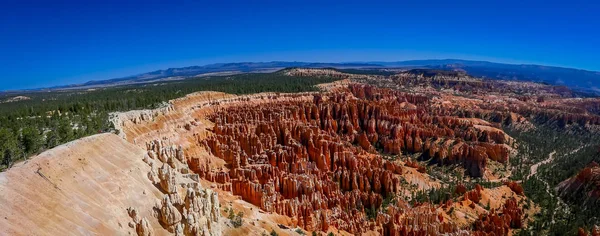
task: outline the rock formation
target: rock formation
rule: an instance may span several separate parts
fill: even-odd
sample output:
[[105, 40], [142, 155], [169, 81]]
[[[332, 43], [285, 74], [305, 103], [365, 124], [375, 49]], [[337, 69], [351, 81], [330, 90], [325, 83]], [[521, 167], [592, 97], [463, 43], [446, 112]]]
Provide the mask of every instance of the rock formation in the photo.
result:
[[510, 228], [517, 229], [522, 227], [522, 210], [518, 208], [517, 202], [515, 198], [509, 198], [506, 202], [500, 214], [494, 209], [487, 215], [481, 216], [474, 224], [474, 235], [508, 235]]
[[[221, 217], [220, 212], [220, 205], [217, 194], [209, 189], [203, 189], [197, 181], [199, 180], [197, 174], [191, 174], [187, 163], [188, 161], [181, 146], [168, 145], [169, 141], [167, 139], [150, 141], [146, 146], [148, 152], [144, 159], [152, 168], [148, 175], [150, 179], [158, 184], [164, 193], [162, 201], [156, 205], [154, 209], [157, 217], [161, 223], [168, 231], [177, 235], [197, 235], [210, 236], [221, 235], [221, 230], [219, 222]], [[144, 227], [143, 220], [138, 223], [138, 234], [149, 232], [142, 227]], [[155, 169], [156, 165], [161, 165], [157, 172]]]
[[146, 218], [142, 218], [140, 222], [137, 224], [136, 229], [138, 236], [150, 236], [154, 235], [154, 232], [150, 225], [150, 224]]
[[[229, 170], [210, 170], [199, 165], [191, 165], [193, 171], [210, 180], [219, 183], [220, 187], [267, 211], [293, 217], [300, 226], [308, 230], [326, 229], [329, 225], [355, 233], [364, 232], [365, 209], [379, 208], [384, 198], [399, 191], [399, 180], [403, 167], [396, 162], [387, 161], [377, 154], [377, 148], [388, 154], [411, 153], [422, 153], [423, 158], [432, 159], [440, 165], [461, 164], [472, 176], [482, 176], [489, 158], [502, 163], [507, 161], [509, 152], [505, 144], [509, 141], [503, 131], [481, 129], [468, 122], [463, 122], [458, 118], [449, 116], [429, 115], [425, 107], [429, 101], [427, 97], [402, 93], [390, 90], [351, 84], [344, 93], [315, 96], [312, 101], [273, 101], [268, 105], [236, 105], [217, 110], [207, 117], [214, 123], [213, 135], [199, 141], [211, 153], [227, 162]], [[425, 168], [410, 160], [406, 165], [425, 173]], [[448, 229], [457, 229], [449, 224]]]
[[[167, 116], [176, 119], [157, 122], [126, 123], [133, 128], [128, 137], [134, 140], [147, 142], [148, 155], [145, 161], [154, 167], [148, 175], [169, 197], [182, 216], [180, 222], [170, 226], [173, 233], [195, 234], [199, 228], [185, 225], [204, 224], [204, 220], [189, 212], [198, 205], [194, 199], [198, 194], [197, 189], [189, 188], [181, 178], [201, 178], [212, 182], [211, 187], [219, 189], [259, 208], [261, 214], [279, 214], [288, 219], [285, 225], [311, 231], [327, 231], [332, 227], [355, 234], [366, 233], [370, 231], [393, 235], [434, 234], [460, 235], [469, 234], [469, 229], [479, 215], [485, 216], [497, 214], [484, 209], [483, 205], [490, 201], [489, 190], [477, 185], [471, 190], [456, 188], [457, 196], [462, 196], [468, 204], [461, 208], [450, 200], [438, 206], [426, 203], [404, 203], [402, 197], [410, 196], [411, 191], [438, 188], [440, 184], [433, 175], [438, 168], [426, 168], [422, 161], [427, 161], [432, 165], [461, 166], [470, 177], [480, 177], [491, 174], [487, 169], [489, 162], [509, 165], [508, 161], [515, 144], [513, 139], [501, 130], [503, 122], [525, 125], [527, 120], [523, 115], [490, 106], [484, 100], [454, 101], [437, 93], [410, 93], [351, 83], [336, 87], [324, 93], [288, 94], [262, 94], [197, 102], [192, 98], [174, 102], [175, 111]], [[300, 76], [316, 73], [327, 73], [347, 79], [347, 74], [325, 70], [295, 69], [290, 72]], [[517, 183], [507, 183], [501, 191], [518, 193], [523, 190]], [[175, 138], [175, 146], [166, 139], [148, 142], [149, 138], [159, 133]], [[454, 84], [458, 86], [488, 86], [469, 81]], [[447, 213], [456, 207], [457, 215]]]
[[524, 194], [524, 190], [522, 186], [518, 183], [514, 181], [510, 181], [503, 183], [506, 185], [514, 192], [519, 195], [523, 196]]
[[584, 229], [583, 228], [579, 228], [578, 232], [578, 236], [600, 236], [600, 226], [594, 225], [591, 229], [589, 233]]
[[413, 235], [470, 235], [470, 231], [458, 228], [455, 224], [444, 220], [434, 206], [428, 204], [424, 204], [416, 207], [412, 207], [404, 202], [401, 202], [395, 206], [389, 206], [386, 212], [382, 213], [377, 216], [377, 223], [383, 225], [381, 232], [381, 235], [396, 235], [400, 236]]
[[[501, 129], [507, 125], [522, 130], [541, 123], [564, 127], [579, 126], [590, 130], [600, 125], [600, 109], [593, 99], [569, 99], [573, 94], [556, 87], [531, 84], [514, 84], [504, 81], [484, 81], [456, 72], [433, 74], [421, 71], [409, 71], [390, 76], [353, 75], [326, 69], [290, 69], [285, 74], [300, 76], [324, 75], [347, 80], [323, 92], [292, 94], [267, 93], [245, 96], [238, 96], [219, 93], [198, 93], [175, 100], [157, 110], [128, 112], [113, 115], [113, 122], [124, 138], [144, 149], [132, 155], [143, 167], [132, 165], [126, 173], [136, 177], [128, 182], [143, 181], [147, 188], [136, 192], [156, 201], [155, 205], [129, 203], [118, 208], [118, 214], [130, 216], [122, 228], [138, 235], [161, 235], [167, 233], [179, 235], [220, 235], [231, 228], [222, 222], [218, 191], [229, 204], [245, 204], [252, 212], [245, 220], [252, 219], [237, 232], [256, 234], [249, 225], [266, 228], [263, 220], [280, 219], [288, 227], [298, 227], [308, 231], [329, 231], [333, 228], [353, 234], [374, 233], [385, 235], [481, 235], [485, 234], [504, 235], [524, 224], [524, 215], [518, 204], [524, 198], [522, 185], [514, 181], [493, 189], [475, 185], [471, 190], [459, 183], [450, 198], [439, 203], [418, 202], [408, 196], [416, 191], [439, 189], [455, 179], [444, 179], [437, 176], [435, 165], [450, 166], [475, 178], [493, 175], [488, 169], [489, 164], [509, 165], [509, 157], [517, 143]], [[598, 200], [598, 168], [592, 164], [576, 176], [560, 185], [561, 196], [568, 192], [587, 197], [591, 203]], [[64, 187], [56, 179], [68, 181], [58, 172], [47, 180], [43, 170], [36, 173], [36, 182], [57, 182], [51, 189]], [[354, 83], [361, 80], [376, 80], [381, 87], [410, 88], [401, 90], [377, 87]], [[98, 192], [118, 192], [129, 186], [120, 184], [116, 190], [109, 187]], [[0, 222], [11, 234], [18, 227]], [[17, 197], [30, 192], [22, 190], [9, 196]], [[127, 159], [120, 155], [106, 163]], [[92, 231], [99, 234], [116, 234], [112, 231]], [[76, 221], [84, 217], [70, 217], [68, 221]], [[112, 182], [92, 185], [112, 186]], [[515, 94], [503, 96], [511, 90], [516, 90]], [[108, 228], [102, 221], [93, 223]], [[70, 172], [88, 169], [70, 168]], [[494, 209], [483, 207], [491, 202]], [[65, 234], [61, 227], [55, 234]]]
[[575, 176], [560, 183], [556, 189], [560, 196], [568, 201], [577, 202], [583, 205], [596, 206], [600, 206], [600, 165], [595, 162], [591, 162]]

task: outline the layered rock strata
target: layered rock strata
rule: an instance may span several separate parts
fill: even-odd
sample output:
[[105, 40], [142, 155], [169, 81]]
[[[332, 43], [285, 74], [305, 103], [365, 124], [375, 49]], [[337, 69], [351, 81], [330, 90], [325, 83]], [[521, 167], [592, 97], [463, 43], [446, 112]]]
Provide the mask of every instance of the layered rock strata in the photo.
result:
[[[308, 230], [326, 230], [330, 225], [355, 233], [365, 232], [365, 209], [377, 209], [381, 207], [384, 198], [397, 194], [400, 188], [399, 177], [403, 172], [403, 166], [397, 162], [384, 160], [377, 152], [395, 155], [402, 152], [422, 154], [422, 159], [431, 159], [433, 163], [446, 164], [460, 164], [473, 176], [482, 176], [488, 161], [507, 162], [509, 153], [507, 145], [512, 141], [501, 130], [480, 128], [457, 117], [430, 115], [425, 108], [429, 101], [428, 97], [359, 85], [351, 85], [342, 93], [314, 96], [313, 101], [273, 101], [268, 104], [253, 105], [244, 103], [216, 110], [207, 117], [215, 124], [210, 131], [214, 134], [197, 140], [214, 155], [227, 163], [227, 169], [213, 170], [196, 163], [191, 164], [192, 170], [204, 178], [219, 183], [221, 188], [234, 194], [266, 211], [294, 217], [299, 225]], [[448, 229], [448, 233], [458, 230], [452, 223], [432, 222], [436, 229]]]

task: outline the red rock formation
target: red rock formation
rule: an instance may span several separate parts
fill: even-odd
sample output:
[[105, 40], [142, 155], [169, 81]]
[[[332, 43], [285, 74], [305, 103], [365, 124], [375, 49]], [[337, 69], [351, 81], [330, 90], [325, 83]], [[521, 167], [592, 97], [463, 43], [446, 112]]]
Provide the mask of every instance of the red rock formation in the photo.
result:
[[589, 236], [587, 235], [596, 236], [600, 236], [600, 226], [594, 225], [590, 231], [590, 234], [584, 229], [580, 227], [578, 230], [578, 235], [581, 236]]
[[481, 198], [481, 191], [484, 189], [478, 184], [476, 184], [474, 189], [465, 193], [464, 198], [469, 200], [476, 204], [477, 204], [480, 202]]
[[522, 186], [518, 183], [514, 181], [508, 181], [504, 183], [506, 185], [514, 192], [519, 195], [524, 196], [524, 190]]
[[479, 218], [474, 224], [474, 235], [508, 235], [509, 229], [517, 229], [522, 227], [522, 210], [518, 208], [517, 201], [515, 198], [509, 198], [506, 202], [501, 213], [497, 213], [493, 208], [488, 215], [484, 215]]
[[582, 228], [580, 227], [578, 230], [578, 236], [588, 236], [587, 232]]
[[575, 176], [562, 182], [557, 186], [557, 190], [560, 196], [566, 200], [580, 203], [586, 205], [600, 204], [600, 166], [595, 162], [591, 162], [582, 170]]
[[412, 168], [416, 168], [418, 172], [423, 173], [427, 172], [425, 167], [420, 165], [418, 162], [414, 161], [413, 161], [409, 159], [409, 160], [406, 161], [405, 165]]
[[[436, 114], [455, 115], [470, 118], [480, 118], [495, 122], [509, 124], [521, 123], [526, 120], [562, 127], [574, 125], [587, 128], [600, 125], [600, 99], [596, 98], [576, 99], [570, 99], [577, 96], [571, 90], [564, 86], [555, 86], [524, 82], [516, 83], [511, 81], [491, 80], [483, 80], [459, 73], [444, 74], [437, 71], [410, 71], [397, 74], [389, 77], [344, 74], [339, 72], [327, 71], [313, 71], [295, 75], [307, 76], [324, 75], [330, 76], [334, 74], [357, 81], [370, 82], [376, 82], [379, 86], [388, 87], [396, 87], [400, 86], [418, 89], [423, 88], [452, 89], [453, 91], [470, 95], [475, 95], [485, 99], [486, 94], [493, 93], [512, 98], [499, 104], [496, 99], [481, 102], [476, 109], [466, 108], [459, 105], [453, 108], [445, 108], [433, 107], [429, 111], [430, 115]], [[384, 99], [389, 95], [373, 89], [367, 90], [356, 90], [356, 97], [369, 100]], [[424, 96], [420, 98], [413, 97], [409, 102], [414, 103], [429, 100]]]
[[463, 184], [459, 183], [456, 187], [454, 193], [458, 195], [462, 195], [466, 193], [467, 191], [467, 189]]
[[444, 221], [442, 217], [435, 211], [435, 207], [426, 203], [420, 206], [412, 207], [403, 202], [399, 202], [396, 206], [389, 206], [385, 212], [378, 214], [376, 222], [383, 227], [380, 233], [383, 235], [397, 235], [401, 236], [414, 235], [442, 235], [446, 234], [455, 235], [470, 235], [467, 231], [459, 229], [458, 226], [452, 223]]
[[[215, 134], [199, 141], [214, 155], [224, 160], [229, 171], [213, 170], [197, 160], [190, 161], [191, 169], [208, 180], [218, 183], [220, 188], [228, 190], [266, 211], [293, 217], [306, 230], [322, 229], [331, 225], [357, 234], [365, 231], [365, 209], [376, 209], [380, 207], [384, 198], [399, 191], [399, 177], [402, 173], [402, 167], [395, 162], [386, 161], [376, 153], [378, 148], [385, 153], [396, 154], [403, 152], [420, 153], [440, 164], [461, 164], [473, 176], [482, 176], [488, 158], [504, 163], [508, 157], [508, 150], [502, 145], [506, 142], [504, 133], [481, 130], [455, 117], [443, 115], [430, 115], [425, 107], [429, 101], [428, 97], [366, 86], [351, 85], [346, 92], [315, 96], [312, 101], [300, 100], [272, 101], [267, 105], [246, 104], [230, 106], [213, 112], [207, 117], [215, 124], [211, 131]], [[399, 235], [429, 232], [430, 228], [409, 228], [397, 219], [391, 221], [378, 221], [377, 225], [387, 225], [387, 232], [400, 232]], [[474, 202], [479, 202], [481, 187], [475, 189], [464, 196]], [[438, 221], [438, 214], [413, 212], [415, 216]], [[449, 232], [458, 229], [444, 222], [436, 232]], [[425, 168], [409, 160], [406, 165], [425, 173]], [[387, 217], [400, 217], [394, 212], [388, 212]]]

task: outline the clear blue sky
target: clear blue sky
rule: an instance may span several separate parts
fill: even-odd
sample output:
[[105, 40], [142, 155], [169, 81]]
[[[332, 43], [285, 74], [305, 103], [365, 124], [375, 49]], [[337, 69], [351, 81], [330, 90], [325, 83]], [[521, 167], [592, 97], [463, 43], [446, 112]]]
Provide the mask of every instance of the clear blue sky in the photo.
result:
[[560, 3], [521, 1], [414, 1], [399, 3], [388, 3], [371, 0], [365, 3], [314, 1], [230, 1], [170, 1], [155, 2], [101, 1], [92, 4], [86, 1], [33, 2], [32, 1], [0, 1], [0, 90], [43, 87], [119, 77], [158, 69], [221, 62], [288, 60], [304, 61], [337, 62], [380, 60], [389, 61], [412, 59], [448, 58], [473, 59], [515, 63], [530, 63], [571, 67], [600, 71], [600, 4], [593, 1], [564, 1]]

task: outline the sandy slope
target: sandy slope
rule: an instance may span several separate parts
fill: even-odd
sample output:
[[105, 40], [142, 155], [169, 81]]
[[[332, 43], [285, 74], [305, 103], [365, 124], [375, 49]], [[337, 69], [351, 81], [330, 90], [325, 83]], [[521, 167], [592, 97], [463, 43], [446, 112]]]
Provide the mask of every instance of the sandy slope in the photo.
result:
[[[150, 216], [152, 207], [160, 192], [146, 177], [150, 167], [142, 161], [144, 150], [129, 143], [113, 134], [100, 134], [72, 142], [47, 151], [0, 174], [0, 235], [126, 235], [130, 232], [135, 234], [135, 230], [127, 225], [131, 220], [126, 210], [129, 206], [140, 210], [140, 216]], [[156, 233], [161, 234], [165, 233], [153, 216], [148, 218]]]

